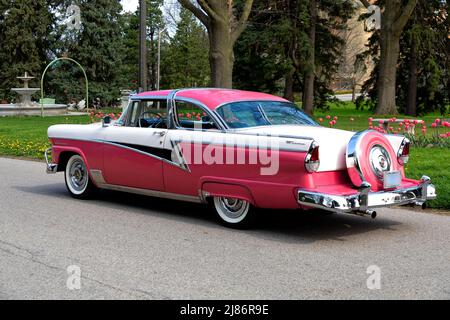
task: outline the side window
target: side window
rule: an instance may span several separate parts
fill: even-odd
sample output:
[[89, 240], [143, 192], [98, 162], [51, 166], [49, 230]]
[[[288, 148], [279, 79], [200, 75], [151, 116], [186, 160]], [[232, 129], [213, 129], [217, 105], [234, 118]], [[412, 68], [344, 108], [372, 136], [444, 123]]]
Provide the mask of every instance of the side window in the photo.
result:
[[143, 100], [141, 101], [136, 101], [131, 105], [127, 111], [127, 117], [126, 126], [130, 127], [153, 128], [167, 128], [167, 100]]
[[210, 129], [218, 129], [216, 123], [209, 117], [207, 113], [203, 111], [200, 107], [191, 103], [183, 101], [175, 101], [176, 111], [176, 122], [178, 127], [189, 129], [193, 129], [195, 128], [207, 130]]

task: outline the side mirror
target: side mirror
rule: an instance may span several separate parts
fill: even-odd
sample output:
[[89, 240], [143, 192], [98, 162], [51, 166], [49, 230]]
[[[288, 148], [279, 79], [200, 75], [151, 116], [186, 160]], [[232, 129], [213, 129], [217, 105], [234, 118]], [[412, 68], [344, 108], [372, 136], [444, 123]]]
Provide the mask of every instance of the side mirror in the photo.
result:
[[108, 127], [110, 125], [111, 121], [111, 117], [109, 116], [105, 116], [102, 120], [102, 127]]

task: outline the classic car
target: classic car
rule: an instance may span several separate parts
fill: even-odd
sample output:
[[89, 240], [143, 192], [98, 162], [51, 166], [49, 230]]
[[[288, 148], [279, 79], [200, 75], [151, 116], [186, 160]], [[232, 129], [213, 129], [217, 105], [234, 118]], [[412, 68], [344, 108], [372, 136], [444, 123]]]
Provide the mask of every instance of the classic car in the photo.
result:
[[129, 104], [117, 122], [106, 116], [100, 123], [81, 125], [55, 125], [48, 128], [48, 136], [53, 147], [45, 152], [48, 173], [64, 172], [67, 189], [73, 197], [81, 199], [89, 198], [99, 189], [109, 189], [171, 199], [209, 204], [213, 207], [220, 222], [227, 226], [241, 228], [250, 226], [257, 214], [254, 208], [295, 209], [317, 209], [376, 217], [376, 208], [394, 205], [425, 205], [426, 201], [436, 197], [435, 188], [426, 175], [419, 180], [407, 179], [404, 169], [409, 157], [410, 142], [404, 136], [384, 134], [373, 130], [354, 132], [323, 127], [289, 101], [269, 94], [227, 89], [181, 89], [146, 92], [131, 96]]

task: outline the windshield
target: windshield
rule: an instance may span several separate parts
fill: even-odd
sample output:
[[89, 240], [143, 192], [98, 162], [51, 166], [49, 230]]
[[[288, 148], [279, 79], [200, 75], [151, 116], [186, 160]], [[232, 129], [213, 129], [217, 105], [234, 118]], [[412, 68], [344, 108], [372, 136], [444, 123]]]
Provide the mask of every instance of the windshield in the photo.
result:
[[317, 123], [296, 107], [293, 103], [268, 101], [248, 101], [244, 102], [240, 102], [230, 103], [219, 107], [215, 110], [227, 124], [231, 128], [242, 128], [273, 125], [317, 125]]

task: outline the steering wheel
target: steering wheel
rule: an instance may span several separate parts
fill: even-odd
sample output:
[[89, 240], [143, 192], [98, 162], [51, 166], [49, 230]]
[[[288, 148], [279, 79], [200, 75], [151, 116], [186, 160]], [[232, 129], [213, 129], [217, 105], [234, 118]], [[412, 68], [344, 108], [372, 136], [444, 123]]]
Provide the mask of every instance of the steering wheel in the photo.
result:
[[154, 113], [151, 111], [145, 111], [141, 113], [138, 119], [139, 127], [142, 128], [141, 124], [141, 120], [145, 119], [144, 118], [143, 116], [146, 114], [152, 114], [157, 116], [158, 120], [156, 123], [151, 125], [152, 128], [157, 128], [164, 120], [163, 115], [160, 113]]

